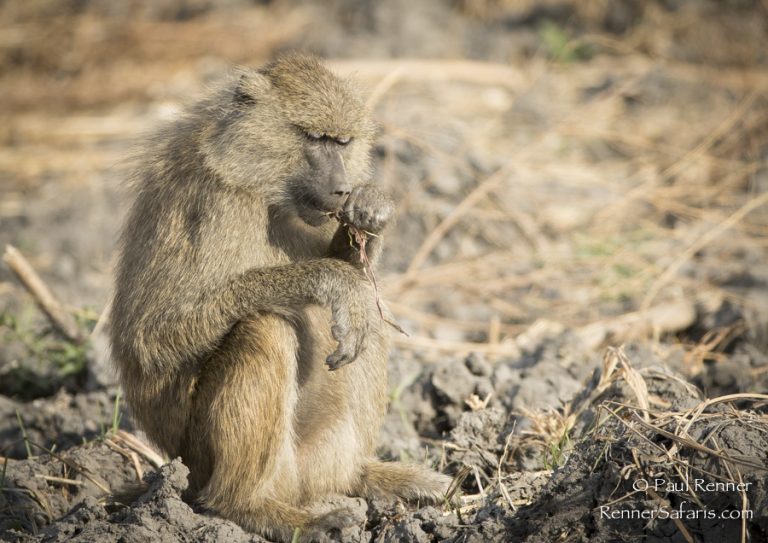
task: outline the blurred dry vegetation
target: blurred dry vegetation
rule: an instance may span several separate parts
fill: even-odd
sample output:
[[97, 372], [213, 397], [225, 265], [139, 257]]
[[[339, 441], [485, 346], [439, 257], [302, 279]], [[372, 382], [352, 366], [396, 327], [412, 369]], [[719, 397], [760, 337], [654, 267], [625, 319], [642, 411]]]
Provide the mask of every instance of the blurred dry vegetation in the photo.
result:
[[[0, 3], [0, 220], [3, 241], [18, 244], [71, 304], [100, 311], [108, 297], [111, 248], [124, 204], [120, 196], [121, 163], [135, 140], [237, 64], [257, 65], [285, 48], [302, 47], [330, 57], [339, 71], [356, 75], [372, 94], [372, 106], [382, 129], [376, 151], [377, 178], [401, 200], [399, 224], [386, 260], [385, 285], [394, 310], [414, 339], [400, 338], [400, 345], [429, 350], [467, 350], [466, 342], [488, 343], [487, 352], [516, 350], [509, 342], [539, 318], [574, 328], [664, 302], [682, 300], [715, 315], [728, 302], [739, 308], [725, 317], [706, 352], [727, 348], [740, 333], [758, 334], [765, 344], [765, 288], [766, 257], [768, 120], [766, 2], [486, 0], [375, 3], [338, 0], [323, 5], [282, 0], [271, 2], [176, 0], [111, 2], [106, 0], [31, 0]], [[680, 336], [694, 350], [703, 332]], [[13, 291], [7, 275], [0, 275], [0, 295]], [[742, 324], [752, 318], [761, 328]]]
[[[515, 336], [540, 317], [577, 328], [609, 316], [646, 309], [663, 300], [684, 299], [715, 312], [727, 299], [740, 306], [739, 320], [759, 311], [766, 298], [743, 289], [764, 281], [766, 219], [765, 206], [767, 141], [766, 4], [757, 2], [467, 0], [423, 3], [406, 10], [406, 3], [330, 2], [327, 8], [288, 1], [267, 2], [179, 0], [109, 2], [33, 0], [0, 4], [0, 217], [4, 240], [21, 245], [76, 306], [90, 304], [99, 311], [108, 297], [110, 250], [123, 205], [119, 197], [120, 164], [134, 140], [235, 64], [257, 65], [282, 49], [302, 46], [338, 60], [337, 69], [357, 75], [369, 88], [382, 129], [377, 152], [377, 177], [401, 199], [400, 227], [387, 259], [387, 295], [421, 348], [456, 349], [465, 341], [498, 343]], [[722, 342], [732, 342], [735, 334], [722, 332]]]

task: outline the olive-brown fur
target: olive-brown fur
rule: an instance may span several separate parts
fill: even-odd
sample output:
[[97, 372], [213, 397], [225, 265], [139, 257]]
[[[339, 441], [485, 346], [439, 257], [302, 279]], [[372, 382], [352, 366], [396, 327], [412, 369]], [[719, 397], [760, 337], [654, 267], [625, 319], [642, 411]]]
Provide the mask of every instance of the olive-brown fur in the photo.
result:
[[328, 219], [329, 212], [340, 210], [347, 223], [374, 233], [367, 247], [374, 262], [380, 250], [381, 234], [394, 210], [391, 198], [369, 181], [369, 152], [374, 130], [359, 94], [349, 82], [334, 75], [313, 57], [291, 54], [255, 71], [246, 71], [192, 107], [150, 141], [135, 172], [136, 198], [122, 232], [111, 329], [113, 355], [132, 414], [150, 438], [171, 457], [180, 456], [190, 469], [190, 490], [201, 503], [248, 529], [286, 540], [297, 527], [310, 534], [349, 523], [348, 511], [339, 510], [317, 517], [308, 511], [313, 502], [332, 493], [367, 496], [380, 493], [402, 497], [440, 499], [449, 479], [418, 465], [379, 462], [373, 454], [386, 406], [386, 366], [390, 341], [347, 227]]

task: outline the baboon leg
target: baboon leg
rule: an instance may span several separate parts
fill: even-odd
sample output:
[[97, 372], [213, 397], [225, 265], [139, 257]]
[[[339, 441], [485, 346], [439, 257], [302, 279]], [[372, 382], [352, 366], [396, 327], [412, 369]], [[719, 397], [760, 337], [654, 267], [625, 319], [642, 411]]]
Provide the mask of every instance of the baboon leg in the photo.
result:
[[394, 496], [409, 500], [415, 500], [422, 499], [437, 502], [443, 500], [451, 481], [450, 477], [431, 470], [421, 465], [398, 462], [385, 462], [373, 460], [364, 465], [361, 480], [360, 493], [365, 496], [380, 494], [388, 496]]
[[335, 371], [328, 371], [325, 361], [328, 347], [334, 343], [328, 324], [331, 315], [323, 308], [313, 308], [305, 310], [299, 333], [299, 398], [296, 410], [296, 449], [302, 493], [310, 501], [331, 494], [351, 494], [357, 488], [363, 464], [373, 455], [386, 405], [386, 361], [388, 344], [376, 321], [375, 308], [372, 302], [371, 314], [375, 316], [369, 327], [367, 348], [354, 362]]
[[[188, 436], [184, 460], [190, 467], [192, 483], [202, 486], [197, 500], [217, 513], [238, 523], [246, 529], [289, 540], [295, 527], [307, 532], [345, 521], [345, 511], [339, 511], [317, 518], [294, 505], [299, 493], [293, 430], [293, 419], [296, 400], [296, 339], [294, 330], [285, 320], [273, 315], [265, 315], [238, 323], [222, 342], [216, 353], [205, 363], [195, 394], [195, 416], [208, 424], [192, 424], [199, 434]], [[203, 486], [202, 482], [209, 473], [208, 480]]]

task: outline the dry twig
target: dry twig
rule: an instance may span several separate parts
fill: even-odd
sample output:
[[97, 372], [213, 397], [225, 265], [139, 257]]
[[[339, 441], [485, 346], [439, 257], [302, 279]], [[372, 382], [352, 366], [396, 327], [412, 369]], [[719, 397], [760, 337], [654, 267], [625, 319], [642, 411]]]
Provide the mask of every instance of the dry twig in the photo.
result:
[[19, 279], [52, 323], [66, 338], [75, 343], [82, 343], [85, 339], [82, 331], [71, 314], [67, 312], [26, 259], [16, 248], [9, 244], [6, 247], [3, 260]]

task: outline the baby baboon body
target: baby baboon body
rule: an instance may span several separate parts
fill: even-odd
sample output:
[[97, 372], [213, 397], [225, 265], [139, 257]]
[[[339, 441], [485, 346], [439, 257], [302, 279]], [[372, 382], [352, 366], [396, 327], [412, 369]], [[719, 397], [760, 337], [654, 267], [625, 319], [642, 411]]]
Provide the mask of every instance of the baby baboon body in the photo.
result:
[[347, 523], [345, 510], [315, 517], [305, 508], [324, 495], [336, 493], [366, 496], [378, 492], [410, 498], [438, 498], [447, 486], [447, 478], [417, 465], [378, 462], [373, 454], [386, 404], [386, 367], [389, 339], [347, 228], [328, 220], [328, 212], [341, 209], [347, 223], [376, 234], [366, 247], [375, 261], [381, 233], [393, 210], [391, 199], [374, 186], [365, 183], [372, 128], [358, 96], [348, 83], [335, 77], [313, 58], [292, 54], [242, 78], [203, 101], [160, 134], [148, 149], [137, 172], [137, 198], [124, 227], [113, 308], [112, 341], [114, 356], [132, 413], [150, 438], [172, 457], [180, 456], [190, 469], [190, 490], [206, 506], [254, 531], [288, 539], [295, 526], [310, 532]]

